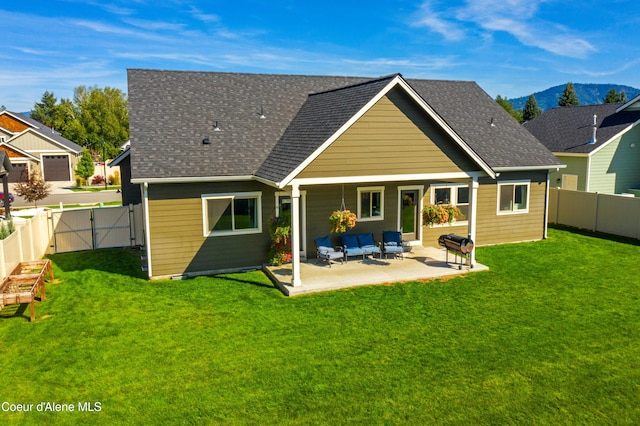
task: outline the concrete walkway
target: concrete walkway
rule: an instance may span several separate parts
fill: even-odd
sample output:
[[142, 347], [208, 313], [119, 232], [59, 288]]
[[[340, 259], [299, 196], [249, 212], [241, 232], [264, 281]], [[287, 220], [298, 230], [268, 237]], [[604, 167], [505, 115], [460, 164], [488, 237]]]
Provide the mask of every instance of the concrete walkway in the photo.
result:
[[454, 254], [449, 254], [449, 263], [445, 262], [446, 254], [445, 249], [426, 247], [413, 247], [411, 252], [405, 254], [405, 259], [368, 258], [364, 260], [353, 257], [345, 264], [332, 264], [330, 268], [326, 262], [314, 259], [301, 263], [301, 275], [302, 285], [297, 287], [291, 286], [291, 263], [278, 267], [270, 266], [266, 267], [265, 271], [284, 294], [289, 296], [368, 285], [420, 280], [427, 280], [486, 270], [490, 269], [484, 265], [477, 263], [471, 268], [465, 265], [461, 265], [458, 257], [458, 264], [454, 264], [455, 258]]

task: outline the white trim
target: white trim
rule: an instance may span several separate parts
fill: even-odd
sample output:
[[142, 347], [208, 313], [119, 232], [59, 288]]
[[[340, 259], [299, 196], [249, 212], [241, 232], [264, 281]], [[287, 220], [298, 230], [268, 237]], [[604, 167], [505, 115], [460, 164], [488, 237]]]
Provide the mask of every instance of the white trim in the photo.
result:
[[33, 128], [38, 129], [40, 128], [35, 126], [34, 125], [27, 121], [18, 117], [9, 111], [5, 110], [0, 112], [0, 115], [4, 115], [5, 114], [10, 116], [29, 127], [29, 128]]
[[[307, 258], [306, 248], [307, 244], [307, 232], [306, 197], [306, 190], [300, 191], [301, 197], [301, 204], [300, 208], [302, 212], [301, 218], [302, 226], [302, 231], [301, 235], [302, 239], [301, 246], [301, 254], [302, 258]], [[275, 193], [275, 216], [278, 217], [280, 213], [278, 209], [279, 202], [279, 198], [283, 196], [288, 196], [292, 198], [292, 191], [279, 191]], [[292, 206], [293, 204], [293, 198], [292, 201]]]
[[564, 164], [555, 164], [557, 165], [537, 166], [526, 166], [504, 167], [496, 167], [493, 169], [497, 172], [506, 172], [529, 171], [546, 171], [552, 169], [564, 168], [568, 167]]
[[424, 185], [409, 185], [405, 186], [398, 186], [398, 221], [397, 230], [402, 233], [402, 196], [401, 198], [402, 191], [410, 191], [417, 190], [418, 194], [419, 202], [417, 214], [418, 214], [418, 219], [417, 228], [415, 233], [418, 238], [415, 240], [409, 241], [410, 245], [415, 245], [421, 243], [423, 222], [422, 215], [422, 211], [424, 207]]
[[640, 101], [640, 95], [637, 95], [637, 96], [630, 100], [626, 103], [616, 109], [616, 113], [617, 113], [627, 108], [637, 102]]
[[445, 120], [440, 117], [437, 113], [404, 79], [400, 78], [399, 83], [410, 95], [441, 127], [447, 133], [455, 140], [458, 144], [482, 169], [486, 173], [491, 177], [495, 179], [495, 171], [478, 155], [471, 148], [455, 131]]
[[483, 171], [493, 178], [495, 178], [495, 173], [488, 164], [469, 147], [469, 146], [430, 106], [400, 75], [397, 75], [365, 105], [332, 135], [318, 148], [280, 182], [279, 186], [284, 187], [291, 183], [296, 177], [300, 173], [321, 154], [350, 127], [357, 121], [381, 99], [391, 91], [394, 87], [398, 85], [403, 88], [408, 95], [436, 122]]
[[309, 185], [361, 183], [388, 182], [394, 182], [414, 180], [427, 180], [450, 179], [466, 179], [483, 174], [476, 172], [452, 172], [450, 173], [436, 173], [414, 174], [382, 175], [360, 176], [346, 176], [319, 178], [307, 178], [295, 179], [291, 182], [301, 185]]
[[[469, 185], [469, 203], [468, 226], [468, 234], [470, 239], [477, 245], [477, 239], [476, 241], [477, 232], [477, 228], [478, 194], [479, 185], [478, 178], [473, 178]], [[475, 255], [476, 251], [474, 246], [474, 248], [471, 252], [469, 262], [471, 267], [475, 264]], [[549, 175], [548, 171], [546, 175]]]
[[[236, 235], [242, 235], [262, 233], [262, 191], [256, 191], [254, 192], [215, 193], [211, 194], [201, 194], [202, 206], [203, 232], [203, 237], [212, 237]], [[209, 231], [208, 214], [208, 200], [221, 200], [224, 199], [230, 199], [232, 208], [232, 229], [220, 231]], [[235, 229], [235, 213], [233, 210], [233, 201], [236, 199], [255, 199], [257, 200], [256, 211], [257, 228], [241, 229]]]
[[[385, 186], [375, 186], [373, 187], [357, 187], [357, 219], [362, 222], [383, 221], [385, 215], [384, 196]], [[375, 192], [380, 192], [380, 215], [376, 216], [362, 217], [362, 212], [361, 193], [373, 193]], [[370, 203], [372, 200], [371, 196]]]
[[[67, 169], [70, 173], [69, 174], [69, 179], [66, 181], [73, 181], [74, 177], [74, 172], [72, 167], [71, 158], [71, 153], [67, 152], [64, 153], [60, 152], [45, 154], [43, 153], [41, 157], [41, 174], [42, 180], [46, 182], [47, 180], [45, 173], [44, 157], [50, 157], [67, 156], [68, 159], [67, 164]], [[64, 180], [60, 182], [65, 182]]]
[[[40, 162], [40, 158], [37, 157], [31, 154], [23, 149], [16, 146], [5, 141], [0, 143], [0, 147], [5, 146], [12, 150], [16, 151], [25, 156], [24, 158], [29, 158], [35, 161]], [[17, 157], [12, 157], [12, 158], [16, 158]]]
[[[498, 181], [496, 187], [497, 187], [496, 208], [496, 214], [500, 216], [508, 215], [521, 214], [525, 214], [529, 213], [530, 197], [530, 185], [531, 181], [527, 179], [521, 180], [512, 180]], [[523, 185], [527, 187], [526, 202], [526, 208], [524, 209], [504, 211], [500, 210], [500, 191], [501, 187], [507, 185], [513, 185], [515, 190], [515, 186], [523, 186]]]
[[193, 177], [181, 177], [159, 178], [139, 178], [131, 179], [131, 183], [137, 184], [152, 183], [191, 183], [214, 182], [241, 181], [249, 181], [253, 180], [253, 176], [249, 175], [241, 175], [239, 176], [215, 176]]
[[557, 152], [553, 152], [553, 154], [557, 157], [567, 156], [570, 157], [587, 157], [591, 154], [587, 153], [577, 153]]
[[[15, 135], [10, 139], [6, 142], [10, 142], [16, 140], [25, 134], [29, 132], [35, 134], [33, 135], [39, 136], [43, 138], [49, 142], [62, 148], [67, 153], [71, 153], [78, 154], [82, 151], [76, 151], [76, 150], [65, 145], [47, 136], [46, 133], [43, 133], [33, 128], [28, 128]], [[45, 151], [29, 150], [32, 152], [49, 152]]]
[[145, 241], [147, 260], [147, 270], [149, 278], [153, 277], [152, 276], [152, 262], [151, 249], [150, 226], [148, 197], [149, 186], [146, 182], [141, 186], [143, 194], [143, 205], [145, 221], [145, 235], [146, 243]]
[[289, 184], [301, 172], [323, 152], [339, 137], [356, 122], [397, 84], [398, 78], [400, 76], [396, 76], [381, 90], [355, 114], [332, 135], [318, 148], [291, 172], [285, 177], [281, 183], [283, 187]]
[[[454, 206], [458, 206], [458, 195], [457, 191], [459, 187], [465, 187], [470, 189], [469, 183], [437, 183], [431, 184], [429, 188], [430, 194], [431, 204], [435, 204], [435, 190], [438, 189], [448, 188], [452, 189], [450, 204]], [[470, 224], [468, 220], [469, 215], [469, 211], [467, 211], [467, 220], [462, 221], [458, 221], [454, 220], [450, 225], [449, 223], [443, 224], [433, 224], [429, 226], [432, 228], [438, 228], [450, 226], [462, 226]], [[470, 199], [469, 202], [461, 204], [470, 207], [471, 201]]]
[[615, 140], [622, 137], [626, 133], [630, 131], [636, 126], [640, 124], [640, 120], [638, 120], [613, 136], [589, 153], [589, 157], [595, 154], [610, 144]]
[[292, 216], [291, 220], [292, 234], [292, 286], [296, 287], [302, 285], [300, 266], [300, 237], [299, 233], [300, 227], [300, 195], [301, 197], [299, 186], [293, 184], [291, 189], [292, 203]]

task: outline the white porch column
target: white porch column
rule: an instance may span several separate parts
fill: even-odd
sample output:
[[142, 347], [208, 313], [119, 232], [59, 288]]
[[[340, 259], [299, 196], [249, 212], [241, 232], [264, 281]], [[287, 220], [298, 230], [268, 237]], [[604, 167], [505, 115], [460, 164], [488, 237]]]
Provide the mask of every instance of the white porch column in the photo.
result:
[[300, 273], [300, 238], [301, 234], [300, 225], [300, 198], [301, 194], [297, 183], [293, 183], [291, 195], [292, 200], [291, 213], [291, 236], [292, 242], [291, 246], [292, 254], [292, 284], [294, 287], [302, 285]]
[[[476, 236], [477, 202], [479, 184], [477, 176], [473, 176], [472, 180], [469, 186], [469, 201], [468, 224], [468, 230], [469, 238], [477, 245]], [[472, 267], [475, 263], [475, 247], [470, 254], [470, 264]]]

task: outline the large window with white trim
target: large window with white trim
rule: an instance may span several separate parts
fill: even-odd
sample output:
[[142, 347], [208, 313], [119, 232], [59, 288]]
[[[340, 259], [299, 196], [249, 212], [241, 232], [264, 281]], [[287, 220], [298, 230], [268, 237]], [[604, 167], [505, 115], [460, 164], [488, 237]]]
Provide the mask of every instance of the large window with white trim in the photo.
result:
[[461, 213], [462, 214], [455, 219], [455, 224], [460, 225], [467, 224], [469, 211], [469, 184], [451, 184], [435, 184], [431, 186], [431, 199], [433, 204], [437, 204], [452, 205], [458, 207]]
[[357, 216], [359, 221], [367, 221], [384, 220], [384, 187], [361, 187], [357, 189], [358, 196], [357, 207]]
[[507, 214], [528, 213], [530, 188], [530, 181], [506, 181], [498, 183], [497, 206], [497, 214]]
[[205, 236], [216, 236], [225, 235], [258, 233], [262, 232], [261, 216], [261, 192], [248, 192], [244, 193], [206, 194], [202, 195], [203, 217], [203, 231]]

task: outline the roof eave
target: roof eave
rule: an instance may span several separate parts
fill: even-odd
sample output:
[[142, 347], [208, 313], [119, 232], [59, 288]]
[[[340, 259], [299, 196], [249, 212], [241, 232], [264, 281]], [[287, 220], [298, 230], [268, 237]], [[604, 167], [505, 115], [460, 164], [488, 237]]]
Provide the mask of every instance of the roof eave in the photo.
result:
[[499, 173], [506, 172], [529, 171], [537, 171], [558, 169], [568, 167], [564, 164], [556, 164], [552, 165], [548, 165], [526, 166], [515, 166], [499, 167], [495, 167], [494, 170]]

